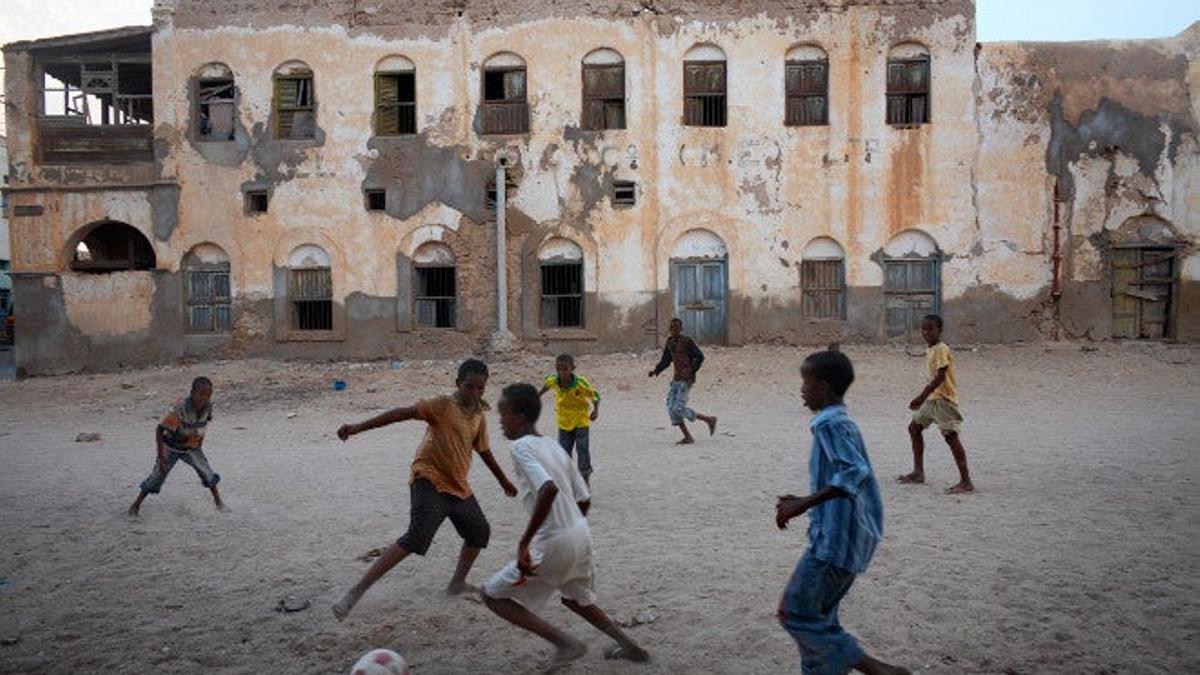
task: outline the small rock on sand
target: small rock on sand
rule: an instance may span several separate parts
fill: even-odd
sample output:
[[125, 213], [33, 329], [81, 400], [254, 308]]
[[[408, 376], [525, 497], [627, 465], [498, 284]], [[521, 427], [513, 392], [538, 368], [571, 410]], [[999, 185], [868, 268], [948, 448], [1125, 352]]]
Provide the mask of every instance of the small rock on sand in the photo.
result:
[[81, 432], [75, 437], [75, 442], [80, 443], [88, 443], [101, 441], [102, 437], [100, 433], [92, 432]]

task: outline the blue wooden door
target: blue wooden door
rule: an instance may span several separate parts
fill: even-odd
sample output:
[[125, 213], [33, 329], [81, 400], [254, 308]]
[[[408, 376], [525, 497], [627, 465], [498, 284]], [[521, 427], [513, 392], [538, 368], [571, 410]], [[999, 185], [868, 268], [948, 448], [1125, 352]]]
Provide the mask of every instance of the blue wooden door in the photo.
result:
[[671, 281], [674, 304], [674, 315], [682, 320], [684, 332], [701, 344], [724, 344], [726, 340], [727, 263], [723, 260], [674, 260], [671, 267]]

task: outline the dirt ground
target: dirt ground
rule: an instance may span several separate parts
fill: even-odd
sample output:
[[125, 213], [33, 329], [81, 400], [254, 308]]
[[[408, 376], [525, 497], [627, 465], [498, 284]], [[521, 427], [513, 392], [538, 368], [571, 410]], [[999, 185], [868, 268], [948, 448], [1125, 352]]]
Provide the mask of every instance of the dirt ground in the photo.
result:
[[[368, 565], [356, 558], [402, 534], [408, 519], [408, 466], [423, 430], [419, 422], [371, 432], [341, 444], [333, 434], [339, 424], [451, 389], [454, 362], [310, 364], [258, 360], [177, 366], [114, 374], [42, 378], [0, 386], [0, 673], [346, 673], [358, 655], [377, 646], [398, 650], [423, 674], [532, 672], [546, 663], [548, 646], [499, 620], [476, 602], [442, 596], [461, 540], [445, 525], [427, 557], [406, 560], [371, 590], [345, 624], [335, 622], [328, 608]], [[929, 673], [1101, 673], [1200, 672], [1200, 490], [1200, 348], [1173, 345], [1059, 343], [955, 350], [965, 421], [963, 437], [979, 492], [969, 497], [942, 495], [957, 476], [942, 440], [930, 433], [926, 487], [897, 486], [892, 477], [910, 468], [906, 404], [923, 384], [923, 360], [897, 347], [846, 347], [859, 373], [847, 401], [867, 440], [885, 503], [885, 541], [842, 605], [842, 621], [874, 655]], [[695, 408], [721, 417], [717, 435], [681, 449], [662, 409], [667, 378], [647, 379], [655, 353], [582, 357], [579, 366], [605, 396], [593, 439], [595, 505], [591, 514], [600, 605], [621, 620], [652, 609], [658, 620], [629, 630], [656, 658], [646, 666], [603, 661], [606, 638], [556, 606], [546, 615], [592, 647], [567, 673], [784, 673], [799, 669], [795, 647], [773, 618], [778, 596], [806, 543], [802, 522], [781, 533], [772, 524], [775, 495], [807, 490], [808, 412], [800, 410], [797, 348], [711, 349], [692, 399]], [[216, 380], [216, 415], [205, 446], [231, 511], [217, 512], [193, 472], [182, 463], [132, 523], [124, 514], [152, 463], [155, 419], [201, 373]], [[492, 542], [470, 575], [479, 584], [511, 558], [527, 516], [476, 461], [471, 481], [493, 526]], [[534, 380], [552, 369], [552, 360], [525, 355], [493, 364], [489, 399], [506, 383]], [[492, 441], [503, 467], [511, 462], [494, 413], [489, 418]], [[288, 614], [275, 609], [287, 597], [312, 602], [308, 609]], [[103, 440], [77, 444], [79, 432], [98, 432]], [[553, 433], [552, 409], [539, 426]]]

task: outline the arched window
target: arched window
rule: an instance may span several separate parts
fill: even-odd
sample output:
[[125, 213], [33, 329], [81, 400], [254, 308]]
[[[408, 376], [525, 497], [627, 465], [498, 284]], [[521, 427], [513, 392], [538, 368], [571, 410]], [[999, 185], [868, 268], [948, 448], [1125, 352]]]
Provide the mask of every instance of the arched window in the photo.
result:
[[930, 67], [931, 61], [928, 49], [919, 44], [910, 42], [896, 45], [889, 53], [887, 68], [887, 124], [905, 126], [927, 124], [931, 119], [930, 83], [931, 79]]
[[802, 253], [801, 270], [801, 285], [803, 300], [803, 314], [806, 318], [821, 319], [844, 319], [846, 309], [845, 296], [846, 292], [844, 254], [842, 247], [833, 239], [826, 237], [818, 237], [809, 242]]
[[417, 133], [415, 64], [404, 56], [388, 56], [377, 64], [375, 74], [375, 111], [374, 130], [376, 136], [387, 136], [410, 135]]
[[236, 91], [233, 73], [226, 65], [219, 63], [208, 63], [197, 71], [195, 120], [198, 138], [202, 141], [229, 141], [234, 139], [236, 124]]
[[333, 329], [332, 284], [330, 256], [320, 247], [313, 245], [302, 245], [294, 250], [289, 258], [289, 278], [288, 291], [291, 310], [291, 328], [297, 331], [328, 331]]
[[274, 137], [280, 139], [305, 139], [314, 137], [316, 130], [316, 110], [314, 80], [312, 70], [301, 61], [289, 61], [276, 69], [273, 75], [273, 93], [272, 112]]
[[576, 327], [581, 329], [584, 325], [584, 302], [583, 251], [575, 242], [556, 237], [545, 242], [539, 251], [539, 258], [541, 281], [541, 326], [552, 328]]
[[230, 267], [229, 259], [224, 250], [213, 244], [201, 244], [192, 249], [183, 259], [183, 268], [185, 279], [185, 301], [188, 333], [198, 334], [225, 333], [230, 332], [232, 323], [231, 304]]
[[140, 231], [125, 223], [108, 221], [91, 228], [82, 239], [74, 239], [70, 268], [75, 271], [93, 273], [105, 273], [121, 271], [153, 269], [156, 265], [156, 257], [152, 246], [149, 241]]
[[480, 132], [484, 134], [520, 134], [529, 132], [529, 110], [527, 100], [527, 74], [525, 60], [512, 52], [504, 52], [492, 56], [484, 63], [481, 81], [482, 93]]
[[918, 230], [907, 230], [896, 235], [883, 249], [885, 279], [884, 291], [888, 338], [919, 331], [921, 319], [926, 314], [940, 312], [940, 251], [935, 241], [927, 234]]
[[726, 59], [725, 53], [718, 47], [709, 43], [693, 46], [685, 55], [684, 66], [684, 126], [721, 127], [726, 126], [727, 114], [727, 94]]
[[588, 53], [583, 60], [582, 67], [583, 89], [583, 117], [581, 127], [589, 130], [626, 129], [625, 101], [625, 67], [623, 57], [616, 50], [601, 48]]
[[785, 63], [785, 77], [786, 99], [785, 124], [789, 126], [819, 126], [828, 124], [828, 58], [824, 50], [814, 45], [801, 45], [793, 48], [787, 53]]
[[449, 247], [439, 242], [427, 242], [418, 248], [413, 256], [415, 281], [414, 312], [418, 327], [454, 328], [457, 324], [457, 302], [456, 257]]

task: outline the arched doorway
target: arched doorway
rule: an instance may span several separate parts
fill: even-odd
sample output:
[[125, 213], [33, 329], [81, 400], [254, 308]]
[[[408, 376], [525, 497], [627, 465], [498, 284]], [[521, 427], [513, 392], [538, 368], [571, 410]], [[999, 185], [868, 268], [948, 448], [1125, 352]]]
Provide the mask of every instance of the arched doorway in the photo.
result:
[[685, 333], [701, 344], [725, 344], [727, 333], [728, 250], [722, 239], [710, 230], [697, 229], [683, 233], [676, 242], [671, 256], [670, 277], [674, 316], [682, 320]]
[[935, 241], [928, 235], [918, 230], [910, 230], [897, 234], [884, 248], [884, 290], [887, 338], [906, 336], [919, 331], [922, 316], [940, 311], [940, 251]]

